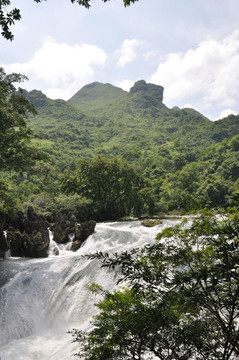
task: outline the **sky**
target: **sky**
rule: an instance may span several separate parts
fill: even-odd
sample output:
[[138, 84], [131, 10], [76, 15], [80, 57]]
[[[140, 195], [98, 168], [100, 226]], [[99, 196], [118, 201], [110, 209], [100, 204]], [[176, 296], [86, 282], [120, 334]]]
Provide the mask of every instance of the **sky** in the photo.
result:
[[0, 36], [0, 64], [7, 73], [16, 72], [26, 75], [30, 80], [20, 85], [29, 91], [35, 89], [40, 90], [50, 98], [68, 100], [85, 85], [97, 81], [114, 85], [128, 91], [137, 80], [144, 80], [164, 87], [164, 104], [170, 108], [177, 106], [181, 108], [190, 107], [200, 112], [211, 120], [216, 120], [239, 112], [239, 0], [140, 0], [125, 9], [122, 0], [112, 0], [105, 3], [100, 0], [91, 0], [92, 5], [90, 9], [86, 9], [76, 3], [72, 4], [70, 0], [49, 0], [37, 3], [32, 0], [11, 0], [11, 7], [20, 8], [22, 17], [12, 28], [15, 37], [11, 43]]

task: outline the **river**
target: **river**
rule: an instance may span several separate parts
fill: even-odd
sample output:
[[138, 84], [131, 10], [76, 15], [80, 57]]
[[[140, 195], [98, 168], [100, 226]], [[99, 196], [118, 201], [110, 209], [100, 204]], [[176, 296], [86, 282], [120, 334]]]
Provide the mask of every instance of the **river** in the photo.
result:
[[[48, 258], [42, 259], [30, 259], [10, 258], [0, 261], [0, 360], [68, 360], [77, 359], [73, 356], [77, 351], [77, 344], [72, 343], [72, 337], [67, 332], [73, 328], [89, 329], [91, 317], [96, 310], [94, 305], [100, 298], [90, 293], [85, 287], [94, 281], [110, 291], [116, 286], [116, 274], [108, 269], [102, 268], [99, 260], [90, 260], [81, 257], [84, 253], [93, 253], [98, 250], [110, 253], [119, 252], [142, 246], [147, 243], [153, 243], [157, 233], [167, 226], [178, 224], [182, 220], [163, 220], [162, 224], [149, 228], [142, 226], [139, 221], [102, 223], [97, 224], [94, 232], [77, 252], [73, 253], [64, 246], [59, 247], [59, 256], [54, 255], [51, 250]], [[51, 241], [52, 248], [56, 245]]]

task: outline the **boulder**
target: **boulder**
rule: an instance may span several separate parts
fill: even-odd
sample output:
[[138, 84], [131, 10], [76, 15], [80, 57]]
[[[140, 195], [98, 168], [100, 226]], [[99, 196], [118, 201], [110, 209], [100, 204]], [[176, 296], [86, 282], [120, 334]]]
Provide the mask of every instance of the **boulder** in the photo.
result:
[[29, 257], [33, 258], [48, 257], [48, 249], [50, 240], [49, 235], [48, 228], [48, 224], [44, 217], [35, 213], [34, 209], [32, 207], [28, 207], [27, 213], [26, 217], [23, 213], [19, 212], [15, 218], [10, 224], [8, 228], [7, 235], [8, 240], [10, 248], [11, 256], [22, 257]]
[[79, 224], [74, 215], [67, 219], [67, 216], [60, 214], [55, 223], [51, 228], [54, 235], [54, 242], [61, 244], [67, 244], [70, 240], [70, 236], [73, 235], [73, 239], [71, 250], [76, 251], [87, 238], [90, 235], [94, 232], [96, 221], [92, 220], [86, 221]]
[[51, 228], [54, 234], [54, 240], [56, 243], [63, 244], [69, 242], [69, 235], [75, 233], [75, 230], [77, 225], [77, 221], [74, 215], [69, 218], [67, 218], [67, 216], [60, 214], [56, 220], [55, 224]]
[[78, 225], [75, 232], [75, 237], [71, 247], [72, 251], [75, 251], [79, 249], [84, 241], [93, 233], [96, 225], [96, 221], [94, 220], [88, 220], [90, 221], [86, 221]]

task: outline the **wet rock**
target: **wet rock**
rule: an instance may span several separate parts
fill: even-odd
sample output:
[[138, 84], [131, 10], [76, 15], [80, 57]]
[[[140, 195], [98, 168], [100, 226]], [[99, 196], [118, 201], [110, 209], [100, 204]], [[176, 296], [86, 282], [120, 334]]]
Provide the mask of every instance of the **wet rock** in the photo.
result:
[[9, 245], [6, 236], [4, 235], [5, 225], [5, 214], [1, 212], [0, 213], [0, 258], [4, 258], [5, 254], [6, 251], [9, 250]]
[[48, 257], [48, 249], [50, 240], [49, 235], [48, 228], [48, 224], [44, 217], [41, 215], [36, 214], [33, 208], [29, 207], [27, 211], [27, 216], [20, 212], [17, 215], [11, 222], [8, 228], [7, 235], [8, 240], [10, 248], [11, 256], [22, 257], [29, 257], [33, 258]]
[[75, 237], [71, 247], [72, 251], [75, 251], [79, 249], [84, 241], [93, 233], [96, 225], [96, 221], [94, 220], [88, 220], [90, 221], [86, 221], [78, 225], [75, 232]]
[[59, 248], [55, 246], [55, 247], [52, 248], [52, 254], [56, 255], [55, 256], [59, 255]]
[[56, 243], [63, 244], [69, 242], [69, 235], [76, 232], [75, 231], [77, 225], [77, 221], [74, 215], [69, 218], [66, 217], [68, 216], [63, 215], [59, 215], [55, 223], [51, 228], [51, 232], [52, 230], [54, 234], [54, 240]]
[[142, 225], [146, 227], [152, 227], [157, 225], [162, 224], [162, 220], [158, 219], [145, 219], [141, 222], [141, 226]]

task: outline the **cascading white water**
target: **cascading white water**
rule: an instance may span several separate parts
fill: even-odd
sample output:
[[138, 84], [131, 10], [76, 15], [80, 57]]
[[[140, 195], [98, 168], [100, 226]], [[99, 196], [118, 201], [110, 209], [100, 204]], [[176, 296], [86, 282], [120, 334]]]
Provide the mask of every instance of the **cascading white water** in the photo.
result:
[[[97, 224], [94, 235], [90, 236], [81, 248], [75, 253], [66, 250], [66, 248], [59, 247], [59, 256], [54, 256], [53, 250], [47, 259], [27, 259], [9, 258], [0, 262], [0, 360], [72, 360], [77, 350], [77, 344], [72, 343], [72, 338], [67, 332], [73, 328], [86, 329], [90, 327], [90, 320], [96, 310], [94, 305], [99, 299], [88, 291], [85, 286], [93, 282], [100, 284], [106, 289], [111, 290], [116, 286], [115, 273], [100, 267], [100, 262], [96, 260], [90, 260], [80, 257], [86, 253], [92, 253], [98, 250], [105, 252], [119, 252], [142, 246], [146, 243], [154, 243], [156, 234], [166, 226], [170, 226], [180, 222], [180, 220], [164, 220], [162, 224], [151, 228], [147, 228], [141, 225], [139, 221], [114, 223], [103, 223]], [[56, 245], [52, 241], [51, 250]]]

